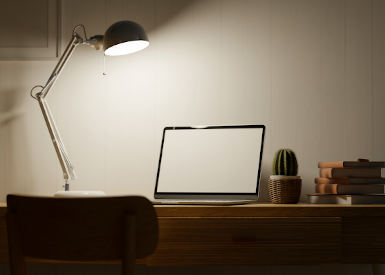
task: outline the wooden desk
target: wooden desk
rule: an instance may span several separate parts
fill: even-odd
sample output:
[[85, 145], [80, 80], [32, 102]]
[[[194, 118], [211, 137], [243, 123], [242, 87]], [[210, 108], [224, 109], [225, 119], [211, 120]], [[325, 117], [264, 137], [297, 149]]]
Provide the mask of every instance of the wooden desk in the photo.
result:
[[[385, 263], [385, 205], [365, 205], [357, 206], [329, 205], [311, 205], [307, 204], [287, 205], [254, 204], [241, 206], [156, 206], [160, 228], [160, 236], [158, 248], [153, 256], [137, 262], [152, 265], [172, 266], [177, 265], [269, 265], [292, 264], [361, 263]], [[5, 224], [5, 205], [0, 205], [0, 263], [7, 263], [7, 246]]]

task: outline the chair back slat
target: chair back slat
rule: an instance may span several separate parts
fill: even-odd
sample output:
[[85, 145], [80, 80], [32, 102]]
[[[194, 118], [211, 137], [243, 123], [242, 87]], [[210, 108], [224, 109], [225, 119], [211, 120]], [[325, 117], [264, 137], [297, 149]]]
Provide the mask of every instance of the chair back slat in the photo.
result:
[[85, 198], [61, 198], [8, 195], [7, 200], [8, 221], [9, 219], [8, 230], [15, 233], [9, 235], [10, 241], [14, 238], [19, 238], [23, 257], [71, 261], [96, 261], [137, 258], [147, 257], [155, 250], [158, 238], [158, 225], [155, 211], [151, 203], [146, 198], [137, 196]]

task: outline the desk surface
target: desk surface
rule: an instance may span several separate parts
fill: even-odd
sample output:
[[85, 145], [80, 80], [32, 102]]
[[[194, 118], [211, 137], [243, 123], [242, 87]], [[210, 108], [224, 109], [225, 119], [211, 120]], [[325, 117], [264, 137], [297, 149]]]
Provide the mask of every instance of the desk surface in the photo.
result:
[[[253, 204], [236, 205], [226, 206], [202, 205], [154, 205], [157, 213], [158, 217], [273, 217], [327, 217], [336, 216], [340, 217], [361, 216], [385, 216], [385, 204], [377, 205], [349, 205], [327, 204], [309, 204], [305, 203], [293, 204], [281, 204], [259, 203]], [[6, 205], [5, 203], [0, 203], [0, 216], [5, 216]]]

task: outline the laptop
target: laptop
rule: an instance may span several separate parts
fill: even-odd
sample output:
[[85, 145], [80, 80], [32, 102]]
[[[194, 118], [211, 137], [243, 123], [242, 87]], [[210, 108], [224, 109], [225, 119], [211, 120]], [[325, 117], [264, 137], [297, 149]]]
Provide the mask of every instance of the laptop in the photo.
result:
[[238, 204], [255, 202], [258, 198], [265, 129], [264, 125], [234, 125], [232, 126], [168, 127], [164, 127], [154, 194], [154, 203], [173, 204]]

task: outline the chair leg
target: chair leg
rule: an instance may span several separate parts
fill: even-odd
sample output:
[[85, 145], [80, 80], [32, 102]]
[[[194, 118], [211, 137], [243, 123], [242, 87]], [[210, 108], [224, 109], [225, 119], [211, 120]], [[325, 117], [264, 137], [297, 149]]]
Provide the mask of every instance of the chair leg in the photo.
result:
[[10, 267], [10, 271], [11, 275], [27, 275], [26, 266], [25, 260], [23, 255], [21, 241], [15, 214], [9, 211], [7, 213], [7, 220], [8, 228], [7, 232], [8, 236], [9, 261]]
[[126, 215], [124, 218], [123, 248], [122, 267], [122, 275], [133, 275], [135, 272], [136, 247], [135, 224], [135, 216], [131, 215]]

